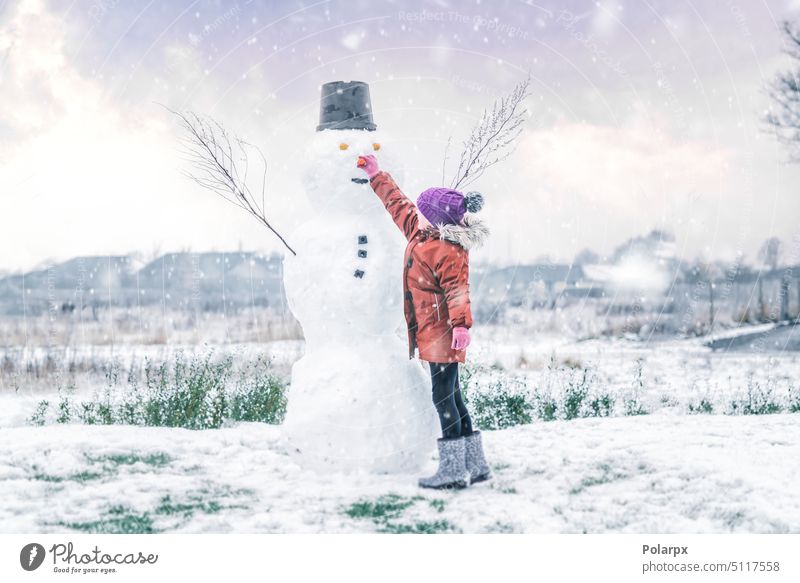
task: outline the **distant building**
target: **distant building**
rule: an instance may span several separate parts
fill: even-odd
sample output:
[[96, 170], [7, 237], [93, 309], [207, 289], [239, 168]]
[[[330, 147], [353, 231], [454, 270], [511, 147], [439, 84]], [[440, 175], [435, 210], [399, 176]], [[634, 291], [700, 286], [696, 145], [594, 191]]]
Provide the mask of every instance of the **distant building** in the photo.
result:
[[199, 253], [184, 252], [166, 254], [145, 264], [138, 263], [129, 256], [92, 256], [75, 258], [36, 270], [0, 277], [0, 315], [35, 315], [50, 311], [60, 312], [65, 315], [88, 310], [95, 314], [99, 308], [157, 305], [165, 309], [211, 311], [252, 306], [269, 307], [283, 313], [288, 309], [282, 283], [282, 259], [279, 255], [265, 256], [250, 252], [217, 252]]
[[497, 304], [504, 303], [512, 306], [541, 307], [552, 306], [560, 298], [589, 297], [602, 297], [603, 289], [587, 277], [582, 266], [561, 264], [534, 264], [532, 265], [519, 265], [485, 271], [471, 280], [471, 289], [477, 300]]

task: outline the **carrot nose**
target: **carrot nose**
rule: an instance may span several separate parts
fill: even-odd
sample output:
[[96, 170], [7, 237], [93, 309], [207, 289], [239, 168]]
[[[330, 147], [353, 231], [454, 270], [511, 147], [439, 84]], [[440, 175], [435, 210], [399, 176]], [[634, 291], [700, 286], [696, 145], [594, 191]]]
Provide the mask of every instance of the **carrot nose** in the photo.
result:
[[357, 167], [364, 167], [366, 164], [366, 160], [363, 156], [359, 156], [357, 160]]

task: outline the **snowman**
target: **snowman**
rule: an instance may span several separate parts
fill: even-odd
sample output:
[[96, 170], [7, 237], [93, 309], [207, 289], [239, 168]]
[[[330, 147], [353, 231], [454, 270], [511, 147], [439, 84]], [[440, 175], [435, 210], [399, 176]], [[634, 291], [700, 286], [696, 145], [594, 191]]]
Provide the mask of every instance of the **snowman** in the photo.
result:
[[358, 81], [325, 83], [322, 87], [320, 122], [307, 150], [304, 183], [313, 211], [293, 235], [298, 254], [284, 259], [284, 283], [289, 307], [304, 331], [306, 353], [292, 367], [287, 413], [282, 430], [283, 442], [302, 465], [322, 470], [401, 472], [418, 470], [428, 458], [439, 430], [437, 417], [431, 405], [430, 377], [419, 361], [408, 359], [402, 295], [402, 257], [406, 242], [355, 163], [359, 155], [380, 151], [381, 164], [400, 177], [393, 159], [373, 121], [368, 85]]

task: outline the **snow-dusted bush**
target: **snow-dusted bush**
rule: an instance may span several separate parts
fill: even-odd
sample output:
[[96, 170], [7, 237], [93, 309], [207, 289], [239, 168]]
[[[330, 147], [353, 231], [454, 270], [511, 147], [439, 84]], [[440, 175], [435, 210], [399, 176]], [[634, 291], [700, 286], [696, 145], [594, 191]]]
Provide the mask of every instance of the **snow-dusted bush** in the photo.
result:
[[534, 408], [537, 418], [543, 421], [552, 421], [557, 419], [560, 409], [557, 400], [548, 393], [537, 391], [535, 391], [533, 396]]
[[235, 386], [230, 392], [228, 405], [230, 418], [237, 421], [258, 421], [273, 424], [279, 424], [284, 420], [287, 404], [286, 390], [283, 382], [275, 375], [267, 372], [269, 366], [260, 356], [254, 366], [258, 372], [248, 375], [246, 371], [240, 371], [238, 381]]
[[794, 413], [800, 412], [800, 392], [793, 386], [795, 385], [790, 385], [788, 389], [788, 408], [789, 412]]
[[87, 424], [120, 424], [177, 427], [193, 429], [219, 428], [227, 421], [257, 421], [275, 424], [282, 422], [286, 408], [286, 392], [284, 382], [271, 371], [269, 363], [262, 358], [241, 365], [237, 372], [232, 354], [216, 360], [212, 351], [203, 356], [187, 357], [179, 351], [172, 362], [155, 363], [146, 359], [141, 381], [133, 370], [128, 371], [127, 379], [122, 383], [118, 363], [110, 364], [106, 372], [107, 387], [87, 400], [77, 400], [74, 387], [62, 390], [54, 415], [49, 415], [50, 403], [42, 400], [29, 421], [41, 425], [51, 419], [58, 423], [80, 422]]
[[623, 401], [624, 413], [627, 416], [643, 415], [648, 413], [641, 400], [645, 388], [644, 373], [644, 362], [642, 358], [635, 360], [634, 380], [631, 387]]
[[558, 362], [553, 354], [538, 387], [533, 391], [533, 395], [536, 417], [544, 421], [560, 420], [568, 420], [591, 417], [607, 417], [613, 415], [616, 399], [606, 391], [592, 368], [585, 366], [573, 358], [567, 358]]
[[522, 394], [514, 394], [499, 386], [497, 391], [476, 395], [472, 402], [472, 415], [473, 421], [479, 428], [488, 430], [509, 428], [518, 425], [531, 423], [533, 407]]
[[589, 393], [589, 370], [584, 368], [579, 376], [572, 375], [564, 389], [563, 402], [563, 414], [565, 419], [573, 419], [585, 416], [585, 403]]
[[755, 380], [752, 375], [739, 387], [737, 378], [729, 390], [720, 393], [717, 385], [693, 388], [690, 397], [663, 391], [657, 399], [645, 373], [645, 360], [640, 358], [633, 361], [630, 380], [626, 383], [609, 386], [596, 369], [573, 359], [558, 360], [553, 354], [546, 366], [538, 370], [505, 371], [500, 367], [490, 367], [471, 363], [462, 368], [462, 390], [468, 397], [468, 405], [476, 426], [485, 429], [499, 429], [539, 421], [569, 420], [593, 417], [636, 416], [657, 412], [662, 408], [677, 409], [692, 414], [762, 415], [800, 412], [800, 392], [791, 380], [783, 377]]
[[698, 414], [709, 414], [713, 413], [714, 409], [713, 403], [709, 400], [705, 398], [701, 398], [698, 403], [689, 403], [688, 408], [689, 413]]
[[547, 374], [541, 386], [532, 389], [526, 377], [513, 375], [494, 367], [471, 365], [464, 367], [461, 374], [461, 388], [469, 407], [475, 425], [482, 429], [500, 429], [530, 423], [535, 419], [543, 421], [564, 420], [591, 417], [607, 417], [613, 415], [615, 404], [614, 397], [601, 389], [596, 377], [589, 368], [558, 365], [552, 359]]
[[48, 400], [42, 400], [37, 404], [36, 408], [33, 413], [29, 419], [29, 423], [33, 425], [38, 425], [40, 426], [46, 424], [46, 418], [50, 403]]
[[[784, 408], [776, 394], [773, 384], [769, 381], [764, 385], [754, 380], [750, 376], [744, 395], [730, 401], [729, 413], [733, 415], [760, 415], [780, 413]], [[791, 397], [791, 390], [789, 394]]]
[[465, 401], [470, 409], [473, 424], [479, 428], [488, 430], [509, 428], [518, 425], [531, 423], [533, 407], [526, 395], [527, 388], [523, 379], [506, 375], [496, 368], [490, 368], [479, 365], [463, 367], [460, 376], [460, 387]]
[[615, 403], [614, 397], [607, 393], [602, 393], [590, 398], [588, 402], [591, 414], [590, 417], [608, 417], [612, 415], [614, 409]]

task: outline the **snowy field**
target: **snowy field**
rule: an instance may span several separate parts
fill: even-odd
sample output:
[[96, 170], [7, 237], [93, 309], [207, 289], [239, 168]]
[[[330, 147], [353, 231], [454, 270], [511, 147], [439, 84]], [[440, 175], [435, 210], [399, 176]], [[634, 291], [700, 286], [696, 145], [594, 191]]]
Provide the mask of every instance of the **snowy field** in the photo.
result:
[[[800, 351], [784, 350], [782, 344], [772, 345], [772, 334], [770, 325], [765, 327], [751, 327], [746, 330], [761, 329], [765, 336], [758, 341], [768, 348], [757, 351], [714, 351], [705, 346], [708, 339], [668, 339], [643, 342], [638, 340], [610, 339], [577, 340], [564, 336], [525, 332], [508, 327], [490, 327], [478, 329], [472, 357], [474, 362], [501, 370], [505, 376], [523, 379], [527, 386], [557, 392], [564, 384], [586, 372], [587, 384], [593, 388], [621, 398], [636, 389], [647, 411], [669, 410], [674, 413], [681, 413], [703, 401], [713, 404], [716, 412], [728, 412], [732, 400], [741, 399], [750, 389], [779, 398], [796, 399], [800, 388]], [[800, 325], [780, 333], [781, 342], [794, 341], [800, 336]]]
[[[741, 397], [752, 385], [781, 397], [800, 398], [800, 352], [779, 349], [760, 352], [736, 351], [714, 351], [704, 346], [705, 340], [629, 341], [617, 339], [580, 341], [554, 334], [532, 333], [508, 328], [487, 326], [476, 328], [474, 344], [470, 348], [469, 363], [488, 370], [496, 371], [500, 378], [513, 378], [524, 382], [529, 389], [535, 387], [558, 391], [560, 385], [587, 370], [587, 381], [592, 387], [617, 396], [626, 394], [639, 385], [642, 399], [650, 412], [667, 408], [679, 413], [703, 400], [714, 403], [718, 412], [724, 412], [732, 399]], [[43, 399], [58, 400], [58, 388], [73, 387], [77, 395], [89, 396], [103, 389], [107, 382], [105, 368], [113, 362], [123, 371], [142, 366], [147, 359], [157, 362], [171, 361], [178, 353], [202, 355], [210, 352], [233, 355], [237, 360], [251, 360], [260, 354], [268, 359], [274, 371], [288, 380], [292, 363], [304, 354], [303, 340], [285, 340], [258, 344], [175, 345], [72, 346], [52, 350], [56, 366], [48, 367], [48, 350], [15, 348], [0, 350], [0, 360], [9, 359], [20, 372], [6, 373], [0, 366], [0, 428], [25, 424], [37, 402]], [[800, 337], [800, 326], [790, 330], [793, 337]]]
[[278, 427], [249, 423], [228, 429], [202, 431], [118, 426], [67, 426], [5, 428], [0, 431], [0, 523], [4, 532], [356, 532], [537, 532], [560, 533], [647, 532], [800, 532], [800, 499], [795, 495], [800, 473], [800, 424], [795, 414], [756, 417], [651, 415], [639, 417], [542, 423], [485, 433], [485, 448], [496, 478], [461, 491], [434, 492], [417, 489], [415, 475], [369, 475], [319, 474], [302, 470], [281, 448]]
[[[300, 467], [281, 441], [280, 426], [243, 422], [206, 430], [69, 423], [31, 426], [30, 417], [40, 399], [58, 400], [55, 383], [70, 380], [79, 396], [88, 397], [103, 387], [102, 363], [117, 360], [125, 367], [145, 358], [169, 359], [181, 348], [177, 346], [76, 347], [59, 353], [75, 369], [40, 374], [31, 383], [6, 373], [0, 397], [0, 526], [2, 532], [550, 532], [800, 532], [800, 502], [795, 494], [800, 475], [800, 415], [791, 409], [800, 372], [798, 352], [714, 352], [694, 340], [651, 342], [575, 339], [489, 327], [477, 329], [471, 360], [480, 368], [472, 398], [481, 393], [480, 379], [511, 378], [537, 394], [556, 391], [586, 373], [591, 389], [612, 395], [619, 402], [634, 389], [648, 414], [629, 416], [618, 410], [610, 416], [543, 421], [534, 415], [531, 423], [484, 432], [485, 448], [496, 478], [461, 491], [425, 491], [416, 486], [417, 475], [320, 474]], [[302, 340], [214, 347], [244, 360], [258, 354], [267, 355], [277, 373], [288, 378], [289, 367], [303, 352]], [[755, 415], [730, 414], [729, 404], [744, 395], [749, 385], [780, 405], [780, 413]], [[37, 363], [46, 357], [43, 351], [12, 351], [14, 358]], [[704, 414], [689, 414], [690, 406], [710, 402]], [[436, 470], [433, 442], [427, 472]], [[200, 353], [209, 347], [182, 347]]]

